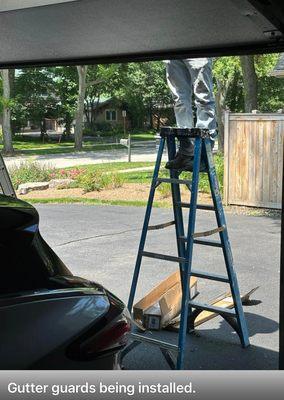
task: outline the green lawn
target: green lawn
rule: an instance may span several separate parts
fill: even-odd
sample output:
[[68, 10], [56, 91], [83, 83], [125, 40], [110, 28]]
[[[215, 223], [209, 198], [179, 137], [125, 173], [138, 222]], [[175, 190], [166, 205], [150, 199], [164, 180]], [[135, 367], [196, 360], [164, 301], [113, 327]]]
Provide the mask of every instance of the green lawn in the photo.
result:
[[[93, 199], [77, 197], [61, 198], [38, 198], [36, 199], [28, 196], [23, 200], [33, 204], [76, 204], [99, 205], [110, 205], [127, 206], [144, 207], [147, 205], [147, 201], [143, 201], [135, 200], [137, 201], [119, 200], [107, 200]], [[153, 201], [153, 207], [157, 208], [161, 207], [166, 208], [170, 207], [169, 203], [161, 201]]]
[[[126, 169], [130, 169], [146, 167], [154, 167], [154, 162], [134, 162], [130, 163], [124, 162], [120, 162], [116, 163], [109, 163], [95, 164], [75, 167], [84, 169], [90, 172], [94, 172], [99, 170], [101, 172], [118, 172]], [[150, 183], [152, 178], [153, 173], [152, 169], [147, 171], [121, 172], [124, 182], [129, 183]], [[214, 157], [217, 174], [221, 191], [223, 191], [223, 175], [224, 171], [223, 162], [223, 156], [217, 153]], [[209, 193], [210, 191], [208, 179], [207, 174], [200, 174], [199, 188], [202, 192]], [[162, 164], [160, 172], [160, 176], [168, 177], [168, 171], [164, 168], [164, 164]], [[191, 179], [192, 175], [190, 172], [184, 172], [180, 175], [182, 179]], [[170, 191], [170, 184], [163, 184], [160, 190]], [[71, 170], [75, 168], [66, 168], [66, 170]]]
[[[74, 188], [79, 187], [87, 191], [99, 190], [103, 190], [108, 187], [120, 187], [125, 183], [133, 183], [137, 184], [150, 183], [152, 179], [154, 162], [131, 162], [105, 163], [79, 166], [66, 168], [52, 169], [41, 166], [35, 162], [31, 162], [16, 168], [11, 174], [13, 184], [18, 187], [19, 183], [41, 181], [47, 181], [53, 177], [62, 178], [70, 177], [76, 181], [70, 186]], [[33, 199], [32, 192], [24, 199], [37, 203], [75, 203], [98, 204], [121, 205], [146, 206], [146, 202], [139, 200], [128, 200], [127, 196], [120, 200], [112, 200], [112, 198], [104, 200], [74, 197], [62, 198], [44, 198], [44, 192], [42, 198]], [[221, 191], [223, 191], [223, 156], [218, 154], [214, 156], [217, 173]], [[209, 194], [210, 190], [207, 174], [200, 174], [199, 187], [199, 191]], [[156, 189], [166, 198], [171, 192], [170, 184], [164, 183]], [[169, 173], [162, 164], [159, 176], [168, 177]], [[191, 172], [183, 172], [180, 177], [183, 179], [191, 180]], [[166, 207], [168, 202], [158, 201], [154, 206], [161, 207]], [[141, 168], [150, 168], [150, 170], [138, 171], [134, 169]]]
[[[43, 144], [40, 138], [35, 138], [23, 137], [21, 138], [17, 137], [13, 141], [13, 145], [15, 150], [17, 154], [22, 155], [37, 155], [54, 154], [58, 154], [69, 153], [74, 152], [74, 141], [65, 141], [61, 143], [50, 141]], [[125, 147], [119, 144], [97, 143], [89, 140], [83, 142], [83, 151], [99, 151], [119, 149], [126, 149]], [[131, 134], [132, 141], [143, 141], [154, 140], [156, 134], [149, 132], [143, 133], [137, 133]], [[3, 148], [3, 145], [0, 143], [0, 152]], [[119, 135], [118, 139], [124, 135]], [[103, 135], [100, 139], [103, 140]]]
[[148, 132], [144, 133], [139, 133], [131, 134], [131, 139], [139, 141], [142, 141], [155, 140], [156, 133]]
[[[99, 170], [103, 172], [112, 171], [117, 171], [127, 169], [140, 168], [153, 166], [154, 168], [155, 163], [151, 162], [134, 162], [130, 163], [124, 162], [120, 162], [118, 163], [108, 163], [96, 164], [79, 167], [77, 168], [84, 168], [90, 171], [94, 171]], [[150, 169], [150, 171], [137, 171], [122, 173], [124, 180], [128, 183], [149, 183], [152, 178], [153, 173]], [[216, 169], [221, 190], [223, 189], [223, 174], [224, 170], [223, 163], [223, 156], [217, 153], [214, 157]], [[201, 174], [200, 179], [199, 186], [201, 190], [205, 192], [209, 192], [209, 186], [208, 181], [207, 174]], [[185, 178], [191, 179], [191, 172], [183, 172], [180, 178], [187, 179]], [[168, 176], [168, 171], [164, 168], [164, 164], [162, 163], [160, 174], [164, 176]]]
[[69, 167], [64, 169], [69, 170], [71, 170], [75, 168], [83, 168], [89, 171], [94, 171], [99, 170], [103, 172], [108, 172], [121, 170], [137, 168], [149, 167], [153, 166], [154, 168], [155, 163], [153, 162], [113, 162], [111, 163], [105, 163], [95, 164], [81, 165], [74, 167]]
[[[74, 143], [62, 142], [64, 143], [41, 143], [33, 141], [26, 142], [20, 141], [13, 141], [14, 149], [16, 150], [16, 154], [23, 155], [36, 155], [57, 154], [61, 154], [74, 152]], [[82, 151], [99, 151], [119, 149], [125, 149], [125, 147], [119, 144], [118, 145], [104, 144], [95, 144], [92, 142], [84, 142], [83, 149]], [[3, 145], [0, 145], [0, 152], [3, 148]]]

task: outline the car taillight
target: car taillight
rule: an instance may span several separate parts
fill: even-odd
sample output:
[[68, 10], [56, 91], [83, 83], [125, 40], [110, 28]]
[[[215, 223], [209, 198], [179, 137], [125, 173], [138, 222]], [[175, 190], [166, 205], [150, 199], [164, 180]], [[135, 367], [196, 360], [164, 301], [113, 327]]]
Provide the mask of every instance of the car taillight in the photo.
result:
[[123, 304], [119, 302], [116, 299], [109, 296], [110, 302], [110, 307], [107, 313], [100, 318], [85, 332], [76, 339], [73, 343], [68, 346], [66, 353], [67, 357], [79, 361], [89, 361], [109, 351], [114, 351], [126, 345], [128, 339], [128, 335], [131, 330], [130, 314]]
[[81, 345], [81, 356], [88, 358], [103, 352], [119, 347], [126, 345], [128, 339], [128, 335], [131, 329], [130, 323], [125, 317], [125, 319], [117, 321], [114, 325], [105, 329], [98, 334]]

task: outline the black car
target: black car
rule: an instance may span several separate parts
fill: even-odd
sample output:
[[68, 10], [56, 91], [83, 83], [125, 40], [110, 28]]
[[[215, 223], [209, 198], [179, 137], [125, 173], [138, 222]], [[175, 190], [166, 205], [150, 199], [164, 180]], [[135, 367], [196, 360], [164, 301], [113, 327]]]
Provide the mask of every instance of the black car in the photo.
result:
[[97, 283], [74, 276], [44, 240], [39, 231], [39, 216], [35, 208], [26, 202], [0, 194], [0, 241], [1, 267], [0, 290], [0, 369], [108, 369], [119, 368], [119, 351], [126, 345], [129, 332], [131, 328], [130, 316], [125, 306], [119, 299]]

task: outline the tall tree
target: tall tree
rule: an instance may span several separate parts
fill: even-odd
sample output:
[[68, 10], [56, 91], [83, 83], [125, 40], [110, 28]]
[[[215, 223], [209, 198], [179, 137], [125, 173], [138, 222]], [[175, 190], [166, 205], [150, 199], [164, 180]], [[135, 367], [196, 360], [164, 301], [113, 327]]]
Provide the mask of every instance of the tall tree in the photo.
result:
[[279, 110], [284, 108], [284, 79], [279, 79], [271, 76], [271, 72], [275, 66], [277, 62], [280, 54], [267, 54], [259, 55], [255, 56], [255, 67], [258, 79], [258, 109], [262, 112], [275, 112]]
[[79, 151], [82, 150], [83, 129], [84, 107], [84, 103], [86, 90], [86, 86], [87, 66], [85, 65], [81, 66], [77, 66], [79, 81], [78, 97], [77, 102], [76, 117], [74, 137], [75, 141], [75, 150]]
[[59, 101], [58, 104], [58, 115], [60, 119], [59, 121], [64, 127], [63, 135], [63, 139], [71, 138], [71, 130], [75, 114], [77, 98], [78, 96], [78, 76], [77, 69], [72, 66], [63, 66], [61, 67], [54, 67], [53, 72], [53, 77], [55, 94]]
[[240, 57], [243, 79], [244, 88], [244, 92], [245, 112], [250, 113], [252, 110], [257, 109], [258, 105], [257, 96], [257, 77], [255, 69], [254, 57], [252, 54], [247, 56], [242, 56]]
[[4, 146], [3, 153], [7, 155], [13, 155], [14, 151], [12, 140], [11, 119], [11, 108], [10, 85], [10, 75], [8, 69], [4, 69], [1, 71], [3, 90], [2, 104], [3, 112], [3, 140]]
[[85, 113], [87, 125], [90, 130], [94, 131], [96, 127], [96, 119], [98, 115], [99, 108], [98, 106], [100, 101], [103, 96], [109, 97], [113, 97], [115, 93], [123, 84], [123, 76], [122, 72], [123, 68], [121, 64], [107, 64], [105, 65], [94, 65], [88, 66], [87, 82], [86, 86], [85, 107]]
[[[54, 80], [52, 69], [46, 68], [29, 68], [18, 72], [18, 75], [15, 80], [15, 84], [14, 88], [15, 92], [15, 101], [18, 103], [14, 110], [15, 118], [24, 125], [25, 127], [28, 121], [40, 128], [41, 136], [43, 140], [46, 133], [46, 118], [58, 118], [58, 100], [56, 96]], [[20, 104], [23, 108], [19, 107]]]
[[242, 93], [240, 67], [240, 62], [238, 57], [223, 57], [217, 59], [214, 63], [213, 72], [215, 87], [216, 114], [218, 125], [218, 145], [219, 151], [223, 152], [224, 148], [224, 111], [227, 109], [237, 111], [239, 106], [239, 92]]
[[127, 103], [129, 115], [131, 119], [131, 125], [136, 128], [144, 128], [146, 121], [152, 128], [152, 118], [154, 113], [159, 127], [162, 108], [172, 104], [172, 98], [166, 80], [165, 64], [161, 62], [144, 62], [142, 63], [128, 63], [122, 72], [123, 80], [118, 96]]

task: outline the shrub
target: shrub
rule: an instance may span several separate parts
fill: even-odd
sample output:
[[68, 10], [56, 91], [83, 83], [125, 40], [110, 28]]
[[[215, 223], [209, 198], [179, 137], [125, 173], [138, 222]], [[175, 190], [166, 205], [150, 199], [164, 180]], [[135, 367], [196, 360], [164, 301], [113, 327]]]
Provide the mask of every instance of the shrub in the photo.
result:
[[87, 172], [78, 176], [76, 180], [78, 184], [78, 186], [85, 190], [84, 191], [84, 192], [88, 192], [96, 190], [96, 191], [100, 191], [102, 189], [102, 185], [101, 181], [102, 175], [99, 171], [95, 173], [90, 171], [87, 171]]
[[111, 172], [113, 173], [105, 174], [104, 177], [104, 182], [105, 188], [112, 189], [118, 188], [122, 186], [125, 181], [125, 179], [122, 175], [122, 174]]
[[10, 170], [10, 174], [13, 185], [17, 189], [20, 184], [30, 182], [42, 182], [51, 180], [51, 176], [55, 171], [55, 169], [51, 167], [46, 165], [42, 165], [36, 162], [24, 162], [17, 166], [13, 166]]
[[162, 183], [162, 184], [158, 186], [157, 190], [159, 194], [160, 194], [162, 198], [166, 198], [170, 196], [171, 194], [171, 185], [168, 183]]
[[124, 178], [120, 174], [112, 173], [104, 173], [98, 170], [96, 171], [88, 171], [84, 173], [79, 175], [76, 180], [78, 186], [82, 188], [84, 192], [99, 191], [106, 188], [112, 189], [117, 188], [122, 186], [124, 182]]
[[83, 130], [83, 135], [86, 136], [94, 136], [95, 134], [95, 133], [94, 129], [89, 127], [85, 127]]
[[107, 122], [98, 122], [94, 124], [95, 130], [99, 132], [110, 132], [112, 130], [112, 126], [111, 123]]

